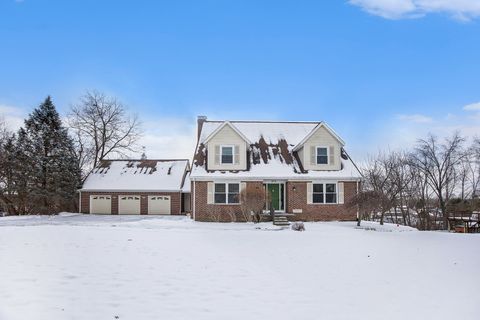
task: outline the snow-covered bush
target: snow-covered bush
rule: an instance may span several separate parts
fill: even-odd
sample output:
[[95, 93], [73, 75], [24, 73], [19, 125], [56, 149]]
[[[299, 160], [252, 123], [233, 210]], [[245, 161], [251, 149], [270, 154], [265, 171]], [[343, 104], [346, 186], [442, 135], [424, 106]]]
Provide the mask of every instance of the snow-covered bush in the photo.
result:
[[302, 222], [295, 222], [291, 225], [291, 229], [295, 231], [305, 231], [304, 223]]

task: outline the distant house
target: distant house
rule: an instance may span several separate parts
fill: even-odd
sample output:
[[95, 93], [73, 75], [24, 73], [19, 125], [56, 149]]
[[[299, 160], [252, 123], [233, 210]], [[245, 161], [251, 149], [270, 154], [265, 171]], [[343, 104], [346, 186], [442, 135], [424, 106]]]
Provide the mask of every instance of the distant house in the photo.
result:
[[[228, 221], [233, 213], [240, 218], [241, 212], [239, 193], [246, 188], [263, 188], [269, 193], [274, 212], [282, 214], [289, 214], [291, 220], [355, 220], [357, 216], [357, 209], [345, 205], [358, 191], [361, 174], [345, 150], [345, 143], [335, 131], [323, 122], [232, 121], [209, 121], [204, 117], [199, 117], [197, 143], [190, 176], [192, 199], [192, 216], [194, 220], [205, 221], [211, 220], [211, 212], [220, 213], [220, 220]], [[271, 201], [264, 206], [268, 211]]]
[[[152, 214], [179, 215], [189, 211], [191, 201], [189, 191], [183, 190], [189, 168], [189, 160], [152, 160], [103, 160], [87, 178], [82, 188], [79, 192], [80, 200], [80, 212], [96, 214]], [[190, 187], [187, 182], [187, 190]]]

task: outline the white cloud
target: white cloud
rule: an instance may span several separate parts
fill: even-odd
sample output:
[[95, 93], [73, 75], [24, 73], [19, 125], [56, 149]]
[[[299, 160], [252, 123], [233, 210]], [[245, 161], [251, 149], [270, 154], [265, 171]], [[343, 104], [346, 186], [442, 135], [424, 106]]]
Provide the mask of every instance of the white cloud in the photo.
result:
[[476, 102], [478, 103], [473, 103], [465, 106], [464, 105], [463, 110], [470, 111], [480, 111], [480, 102]]
[[433, 119], [427, 116], [419, 114], [413, 114], [409, 115], [401, 114], [402, 115], [398, 115], [397, 118], [403, 121], [405, 121], [417, 123], [429, 123], [433, 121]]
[[[151, 159], [160, 158], [187, 158], [191, 160], [193, 155], [196, 142], [196, 121], [191, 119], [171, 118], [162, 118], [153, 120], [143, 121], [144, 135], [139, 142], [140, 146], [145, 146], [147, 158]], [[131, 158], [139, 158], [141, 153], [137, 154], [132, 154]]]
[[4, 105], [0, 105], [0, 119], [1, 119], [5, 122], [6, 126], [9, 130], [15, 131], [19, 129], [23, 124], [26, 113], [24, 109], [23, 108]]
[[365, 11], [371, 14], [379, 16], [388, 19], [417, 18], [430, 13], [445, 13], [458, 20], [467, 21], [475, 18], [480, 17], [480, 0], [349, 0], [350, 4], [360, 7]]

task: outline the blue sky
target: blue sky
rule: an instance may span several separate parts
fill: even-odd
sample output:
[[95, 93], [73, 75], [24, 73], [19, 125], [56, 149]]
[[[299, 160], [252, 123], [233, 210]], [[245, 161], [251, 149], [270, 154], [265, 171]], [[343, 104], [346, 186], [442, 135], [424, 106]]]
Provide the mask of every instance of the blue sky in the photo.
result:
[[62, 114], [88, 89], [96, 89], [117, 97], [140, 115], [145, 127], [144, 144], [150, 157], [191, 156], [196, 115], [202, 114], [217, 119], [325, 120], [344, 138], [351, 153], [359, 159], [382, 148], [406, 148], [428, 131], [442, 136], [457, 129], [470, 136], [480, 133], [480, 17], [480, 0], [463, 0], [456, 4], [446, 0], [260, 1], [207, 1], [90, 1], [0, 0], [0, 113], [12, 126], [50, 94]]

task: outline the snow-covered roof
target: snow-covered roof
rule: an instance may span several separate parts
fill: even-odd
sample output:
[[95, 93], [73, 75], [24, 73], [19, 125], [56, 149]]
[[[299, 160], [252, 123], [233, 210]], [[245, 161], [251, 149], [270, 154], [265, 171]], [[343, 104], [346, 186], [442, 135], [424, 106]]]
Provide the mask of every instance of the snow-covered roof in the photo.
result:
[[82, 191], [180, 191], [183, 186], [186, 174], [189, 168], [189, 161], [184, 159], [178, 160], [103, 160], [92, 172], [87, 178], [83, 186]]
[[[262, 121], [229, 121], [228, 123], [250, 141], [249, 166], [248, 170], [242, 171], [206, 171], [205, 143], [219, 127], [225, 125], [225, 121], [205, 121], [202, 126], [190, 176], [195, 179], [208, 178], [221, 178], [230, 179], [235, 178], [246, 179], [328, 179], [357, 180], [361, 178], [361, 174], [347, 153], [342, 149], [341, 170], [323, 171], [304, 170], [299, 158], [294, 148], [301, 144], [322, 124], [329, 129], [327, 125], [322, 122], [284, 122]], [[343, 144], [343, 140], [333, 131], [334, 136]]]

